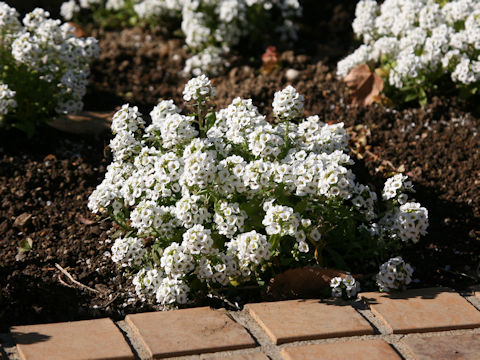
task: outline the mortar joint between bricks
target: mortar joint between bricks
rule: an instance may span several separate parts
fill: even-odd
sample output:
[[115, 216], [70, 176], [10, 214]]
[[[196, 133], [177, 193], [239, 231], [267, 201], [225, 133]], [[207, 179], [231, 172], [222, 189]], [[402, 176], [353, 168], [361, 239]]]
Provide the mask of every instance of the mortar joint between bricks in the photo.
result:
[[248, 310], [245, 309], [241, 311], [229, 311], [230, 314], [236, 322], [243, 326], [254, 339], [257, 343], [264, 354], [268, 356], [272, 360], [284, 360], [280, 354], [280, 349], [273, 342], [266, 333], [254, 319], [249, 314]]

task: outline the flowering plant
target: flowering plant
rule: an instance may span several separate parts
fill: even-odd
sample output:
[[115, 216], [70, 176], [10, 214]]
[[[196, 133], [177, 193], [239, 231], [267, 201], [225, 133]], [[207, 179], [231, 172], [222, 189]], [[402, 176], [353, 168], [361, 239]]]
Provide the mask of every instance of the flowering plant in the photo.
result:
[[79, 112], [83, 106], [82, 99], [85, 93], [90, 62], [99, 55], [99, 49], [95, 38], [80, 39], [75, 37], [71, 26], [49, 18], [49, 13], [39, 8], [28, 14], [23, 19], [23, 25], [18, 19], [18, 12], [3, 2], [0, 2], [0, 62], [2, 66], [0, 70], [0, 126], [15, 127], [32, 135], [36, 126], [49, 120], [55, 113], [60, 114]]
[[[303, 117], [303, 98], [291, 85], [274, 95], [273, 112], [276, 122], [270, 124], [250, 101], [237, 98], [225, 109], [215, 112], [210, 103], [215, 91], [207, 77], [202, 75], [189, 81], [184, 90], [184, 99], [194, 111], [186, 116], [171, 100], [161, 101], [150, 114], [152, 121], [148, 126], [136, 107], [125, 105], [113, 116], [112, 129], [115, 136], [110, 145], [114, 160], [108, 167], [105, 179], [89, 197], [89, 208], [95, 213], [106, 215], [113, 219], [120, 229], [112, 247], [112, 259], [127, 270], [140, 296], [166, 306], [188, 302], [191, 293], [211, 291], [216, 287], [235, 286], [246, 282], [262, 283], [283, 270], [316, 264], [346, 269], [353, 267], [358, 271], [379, 254], [396, 249], [410, 241], [417, 242], [427, 223], [427, 210], [408, 201], [403, 192], [413, 189], [404, 176], [388, 182], [385, 201], [377, 201], [377, 196], [368, 186], [357, 183], [350, 167], [354, 162], [347, 153], [347, 136], [342, 123], [331, 125], [321, 122], [318, 116]], [[344, 284], [349, 292], [355, 291], [350, 279]], [[398, 208], [407, 205], [409, 209]]]
[[84, 25], [87, 21], [91, 21], [103, 28], [116, 28], [136, 25], [138, 21], [138, 17], [133, 7], [137, 0], [68, 0], [61, 4], [60, 13], [63, 18], [68, 21], [74, 21], [75, 23]]
[[226, 63], [222, 57], [232, 47], [242, 42], [242, 48], [263, 45], [266, 35], [278, 35], [282, 41], [296, 39], [297, 27], [293, 21], [301, 12], [301, 7], [298, 0], [124, 0], [70, 0], [62, 5], [62, 14], [67, 21], [75, 17], [81, 9], [90, 9], [96, 17], [105, 18], [97, 23], [106, 24], [111, 17], [106, 14], [114, 14], [118, 17], [130, 17], [130, 23], [141, 22], [149, 24], [168, 24], [175, 31], [183, 32], [186, 44], [194, 55], [187, 60], [184, 71], [187, 74], [199, 75], [207, 72], [212, 75], [218, 74]]
[[337, 72], [339, 76], [345, 77], [351, 69], [360, 64], [370, 63], [372, 67], [377, 67], [377, 73], [386, 80], [386, 90], [403, 101], [417, 101], [422, 105], [426, 103], [428, 97], [440, 90], [448, 90], [453, 82], [459, 90], [460, 94], [467, 97], [478, 93], [480, 81], [480, 2], [472, 0], [386, 0], [380, 5], [374, 0], [361, 0], [356, 6], [356, 17], [352, 25], [355, 33], [364, 43], [353, 53], [338, 63]]
[[353, 276], [348, 273], [344, 278], [340, 277], [336, 277], [332, 278], [330, 282], [330, 286], [332, 290], [332, 296], [339, 298], [343, 296], [349, 298], [355, 297], [360, 290], [360, 286], [359, 282], [355, 280]]
[[395, 290], [400, 290], [405, 289], [407, 285], [411, 283], [412, 280], [411, 277], [413, 273], [413, 269], [410, 264], [404, 262], [403, 257], [396, 257], [390, 259], [385, 263], [380, 266], [380, 270], [376, 277], [376, 281], [381, 291], [385, 291], [387, 292]]

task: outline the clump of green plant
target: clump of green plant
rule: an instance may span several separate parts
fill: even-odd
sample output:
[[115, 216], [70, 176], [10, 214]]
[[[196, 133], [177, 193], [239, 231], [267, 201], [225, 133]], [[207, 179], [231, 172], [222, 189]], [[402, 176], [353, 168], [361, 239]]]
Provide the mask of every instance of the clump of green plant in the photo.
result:
[[63, 3], [61, 7], [61, 15], [65, 20], [74, 22], [81, 25], [85, 25], [91, 22], [102, 28], [111, 28], [115, 29], [137, 25], [139, 19], [134, 9], [134, 5], [139, 1], [135, 0], [70, 0]]
[[62, 24], [60, 20], [49, 19], [49, 13], [38, 8], [24, 17], [22, 23], [18, 20], [18, 12], [3, 2], [0, 3], [0, 127], [14, 127], [32, 136], [36, 127], [50, 120], [57, 114], [64, 114], [75, 113], [83, 109], [82, 99], [85, 94], [90, 63], [99, 55], [99, 48], [94, 38], [79, 39], [74, 36], [73, 29], [67, 24]]
[[302, 12], [301, 6], [297, 0], [140, 0], [69, 0], [62, 5], [62, 14], [65, 19], [77, 21], [81, 20], [84, 13], [89, 12], [99, 26], [110, 27], [140, 24], [168, 24], [172, 34], [183, 34], [186, 43], [192, 55], [186, 62], [184, 72], [188, 75], [192, 74], [197, 76], [204, 73], [216, 75], [222, 71], [225, 65], [223, 57], [231, 48], [241, 44], [243, 48], [264, 47], [266, 39], [279, 39], [283, 42], [297, 38], [297, 26], [294, 21]]
[[[273, 105], [275, 124], [267, 122], [250, 100], [237, 98], [225, 109], [215, 111], [211, 104], [216, 90], [204, 75], [189, 81], [184, 90], [184, 98], [192, 110], [184, 116], [173, 101], [162, 101], [151, 112], [152, 123], [147, 126], [137, 108], [126, 105], [113, 116], [112, 129], [115, 136], [110, 145], [114, 160], [108, 167], [105, 178], [89, 198], [89, 208], [95, 213], [111, 218], [120, 227], [111, 249], [112, 260], [125, 268], [127, 276], [132, 276], [138, 296], [165, 306], [185, 303], [219, 287], [234, 287], [240, 284], [261, 284], [287, 269], [316, 265], [361, 272], [373, 262], [384, 260], [407, 244], [417, 242], [428, 226], [428, 211], [406, 195], [414, 189], [406, 176], [398, 175], [387, 181], [381, 199], [367, 186], [357, 182], [351, 168], [353, 161], [347, 153], [347, 135], [342, 123], [331, 125], [321, 122], [318, 116], [303, 117], [303, 98], [291, 85], [275, 94]], [[357, 286], [349, 277], [344, 283], [347, 294], [353, 295]]]

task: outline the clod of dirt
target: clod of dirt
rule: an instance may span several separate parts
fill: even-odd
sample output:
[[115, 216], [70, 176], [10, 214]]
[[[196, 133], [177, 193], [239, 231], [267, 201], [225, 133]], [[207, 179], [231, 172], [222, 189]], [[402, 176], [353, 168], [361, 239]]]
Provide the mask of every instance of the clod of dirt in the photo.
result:
[[27, 225], [31, 219], [32, 217], [32, 215], [28, 213], [23, 213], [17, 217], [14, 222], [13, 226], [17, 228], [21, 228]]

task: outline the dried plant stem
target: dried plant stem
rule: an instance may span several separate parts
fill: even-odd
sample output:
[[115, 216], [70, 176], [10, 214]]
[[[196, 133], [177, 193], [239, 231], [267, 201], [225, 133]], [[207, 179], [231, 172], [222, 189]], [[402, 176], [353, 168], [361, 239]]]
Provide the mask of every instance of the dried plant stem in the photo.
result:
[[[63, 268], [57, 263], [55, 263], [56, 268], [60, 270], [71, 282], [83, 289], [89, 290], [89, 291], [97, 293], [100, 293], [100, 291], [96, 290], [85, 285], [81, 283], [74, 279], [70, 273]], [[66, 284], [62, 281], [64, 280], [59, 280], [59, 281], [65, 285]]]

